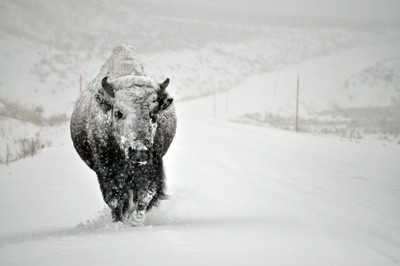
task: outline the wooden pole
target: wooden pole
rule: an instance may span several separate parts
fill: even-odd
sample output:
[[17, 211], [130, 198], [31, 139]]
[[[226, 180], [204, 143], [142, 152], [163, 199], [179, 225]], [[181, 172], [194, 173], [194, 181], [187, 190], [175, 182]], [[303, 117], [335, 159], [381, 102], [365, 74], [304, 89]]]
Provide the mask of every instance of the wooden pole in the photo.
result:
[[226, 96], [226, 112], [228, 115], [229, 109], [229, 91], [227, 91]]
[[298, 74], [297, 81], [297, 97], [296, 112], [296, 134], [298, 131], [298, 118], [299, 102], [299, 76]]
[[216, 105], [216, 92], [214, 88], [213, 98], [214, 108], [214, 118], [218, 117], [217, 116]]

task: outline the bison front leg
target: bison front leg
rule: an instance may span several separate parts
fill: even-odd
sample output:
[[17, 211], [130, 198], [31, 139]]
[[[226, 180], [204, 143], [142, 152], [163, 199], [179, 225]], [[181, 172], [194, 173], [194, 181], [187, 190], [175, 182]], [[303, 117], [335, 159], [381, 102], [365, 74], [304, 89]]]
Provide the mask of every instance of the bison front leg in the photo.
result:
[[129, 200], [129, 193], [127, 189], [123, 189], [119, 188], [126, 186], [122, 183], [118, 181], [117, 183], [115, 179], [107, 182], [100, 182], [100, 186], [104, 200], [111, 210], [112, 217], [114, 222], [123, 221], [124, 219], [124, 214], [128, 208], [127, 208]]
[[117, 197], [116, 196], [112, 197], [109, 198], [105, 200], [108, 206], [110, 207], [112, 216], [114, 222], [118, 222], [119, 221], [124, 222], [125, 213], [129, 207], [128, 206], [127, 208], [129, 199], [126, 192], [126, 195], [121, 196]]
[[133, 190], [130, 190], [129, 210], [124, 218], [124, 222], [130, 224], [134, 226], [141, 225], [143, 222], [146, 216], [146, 211], [149, 204], [156, 194], [157, 192], [156, 188], [150, 187], [152, 188], [142, 190], [138, 192], [137, 197], [134, 196], [134, 194]]

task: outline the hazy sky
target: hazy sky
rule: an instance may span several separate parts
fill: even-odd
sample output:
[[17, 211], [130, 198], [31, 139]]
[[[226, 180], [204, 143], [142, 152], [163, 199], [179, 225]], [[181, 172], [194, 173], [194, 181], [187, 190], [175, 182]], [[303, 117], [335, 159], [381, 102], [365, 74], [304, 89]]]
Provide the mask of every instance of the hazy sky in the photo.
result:
[[[315, 16], [354, 19], [390, 20], [400, 22], [400, 0], [245, 0], [203, 0], [201, 4], [215, 5], [228, 8], [243, 9], [259, 12], [264, 12], [276, 14]], [[193, 3], [191, 0], [173, 0], [170, 2], [176, 2]]]
[[399, 20], [400, 14], [400, 0], [294, 0], [268, 1], [254, 0], [260, 4], [263, 2], [267, 4], [272, 12], [287, 14], [294, 14], [305, 15], [322, 16], [348, 18], [365, 19], [370, 19]]

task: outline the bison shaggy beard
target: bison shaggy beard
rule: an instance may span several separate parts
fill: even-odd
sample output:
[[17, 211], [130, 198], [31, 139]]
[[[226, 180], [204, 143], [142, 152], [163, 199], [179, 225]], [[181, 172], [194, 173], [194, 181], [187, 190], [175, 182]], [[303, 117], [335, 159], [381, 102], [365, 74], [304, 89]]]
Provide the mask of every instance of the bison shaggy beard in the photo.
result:
[[[103, 167], [96, 171], [101, 190], [105, 201], [111, 209], [114, 222], [120, 221], [127, 224], [136, 225], [143, 223], [146, 212], [153, 207], [158, 205], [159, 201], [167, 198], [165, 191], [165, 177], [162, 159], [158, 156], [156, 152], [149, 151], [146, 159], [146, 163], [142, 163], [129, 160], [120, 156], [115, 156], [115, 154], [108, 154], [115, 158], [119, 158], [111, 161], [109, 165]], [[112, 149], [110, 153], [116, 150]]]

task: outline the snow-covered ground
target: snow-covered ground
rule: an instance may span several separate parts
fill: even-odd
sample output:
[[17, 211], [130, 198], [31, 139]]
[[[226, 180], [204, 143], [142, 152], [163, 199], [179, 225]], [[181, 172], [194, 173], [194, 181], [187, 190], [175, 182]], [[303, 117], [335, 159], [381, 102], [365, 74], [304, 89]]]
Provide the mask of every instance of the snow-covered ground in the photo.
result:
[[95, 175], [78, 157], [73, 148], [66, 130], [60, 138], [66, 141], [65, 145], [44, 149], [35, 157], [0, 166], [0, 261], [2, 265], [31, 265], [112, 264], [185, 265], [189, 264], [206, 265], [236, 264], [243, 265], [268, 264], [281, 265], [397, 265], [400, 261], [400, 191], [399, 172], [400, 145], [387, 143], [355, 143], [334, 138], [322, 138], [264, 127], [236, 124], [223, 119], [213, 119], [213, 97], [177, 103], [178, 132], [170, 151], [165, 158], [169, 199], [162, 202], [160, 207], [149, 214], [143, 226], [134, 228], [112, 223], [109, 211], [104, 205]]
[[[17, 157], [22, 139], [38, 140], [44, 148], [35, 156], [0, 165], [0, 265], [132, 265], [400, 265], [400, 118], [398, 114], [400, 98], [400, 28], [398, 22], [360, 21], [255, 13], [257, 5], [228, 10], [215, 1], [178, 5], [176, 1], [100, 1], [96, 2], [68, 1], [18, 1], [7, 0], [0, 2], [0, 163], [10, 153]], [[73, 148], [67, 123], [58, 126], [40, 125], [11, 116], [4, 103], [9, 101], [41, 115], [44, 122], [52, 115], [64, 114], [69, 117], [79, 92], [79, 78], [82, 73], [83, 88], [95, 76], [115, 45], [122, 42], [135, 45], [144, 63], [146, 73], [160, 80], [172, 78], [168, 90], [175, 99], [178, 118], [178, 133], [165, 159], [169, 199], [148, 214], [143, 226], [131, 227], [112, 223], [109, 208], [104, 204], [95, 174], [81, 160]], [[356, 140], [338, 134], [314, 135], [306, 132], [318, 133], [327, 120], [330, 130], [354, 119], [347, 130], [359, 130]], [[300, 119], [317, 120], [314, 131], [300, 123], [301, 133], [293, 133], [298, 75], [300, 79]], [[356, 113], [371, 123], [373, 138], [366, 138], [360, 121], [344, 114]], [[389, 124], [390, 135], [380, 133], [378, 126]], [[119, 15], [109, 17], [109, 9]]]

